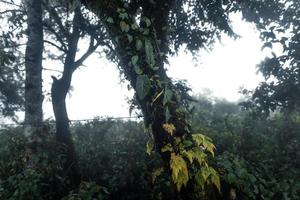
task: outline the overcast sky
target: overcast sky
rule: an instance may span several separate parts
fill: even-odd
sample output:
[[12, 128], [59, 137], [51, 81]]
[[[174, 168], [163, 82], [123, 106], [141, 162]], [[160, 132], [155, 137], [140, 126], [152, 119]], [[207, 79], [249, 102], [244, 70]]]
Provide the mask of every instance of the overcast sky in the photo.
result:
[[[261, 44], [258, 34], [252, 25], [248, 23], [242, 22], [239, 15], [234, 15], [232, 18], [234, 30], [242, 37], [236, 40], [225, 36], [222, 39], [222, 44], [217, 42], [211, 52], [201, 51], [197, 57], [197, 61], [192, 59], [192, 55], [181, 50], [178, 56], [170, 58], [170, 66], [168, 66], [168, 74], [172, 77], [178, 79], [186, 79], [193, 90], [194, 94], [200, 93], [205, 88], [212, 90], [215, 96], [226, 99], [230, 101], [237, 101], [241, 96], [238, 92], [241, 86], [250, 89], [254, 88], [262, 78], [256, 74], [256, 65], [266, 56], [261, 51]], [[82, 67], [74, 73], [72, 84], [74, 89], [71, 93], [71, 97], [68, 97], [67, 102], [68, 111], [70, 119], [81, 119], [92, 118], [96, 116], [108, 116], [112, 117], [129, 116], [128, 105], [126, 99], [132, 97], [132, 91], [128, 92], [126, 83], [120, 83], [119, 73], [115, 65], [104, 58], [100, 59], [95, 55], [89, 58], [85, 63], [86, 67]], [[45, 99], [44, 108], [45, 118], [53, 116], [51, 103]], [[51, 83], [50, 76], [53, 72], [45, 72], [43, 77], [46, 90]]]

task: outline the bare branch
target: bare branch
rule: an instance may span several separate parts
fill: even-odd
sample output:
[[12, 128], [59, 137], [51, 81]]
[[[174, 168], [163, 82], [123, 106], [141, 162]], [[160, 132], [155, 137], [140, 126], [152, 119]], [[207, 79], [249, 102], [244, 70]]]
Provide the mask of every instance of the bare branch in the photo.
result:
[[64, 48], [65, 47], [59, 46], [56, 44], [50, 41], [46, 40], [44, 40], [44, 42], [49, 44], [55, 47], [59, 50], [64, 52], [68, 51]]
[[75, 62], [75, 66], [76, 68], [82, 65], [85, 60], [97, 49], [100, 44], [98, 41], [94, 46], [94, 42], [95, 40], [91, 35], [90, 42], [89, 46], [86, 52]]
[[46, 68], [42, 68], [43, 70], [56, 72], [63, 73], [63, 72], [58, 70]]
[[9, 13], [17, 13], [17, 12], [21, 13], [25, 13], [25, 11], [24, 10], [14, 9], [9, 9], [11, 10], [7, 10], [0, 12], [0, 16], [1, 15]]

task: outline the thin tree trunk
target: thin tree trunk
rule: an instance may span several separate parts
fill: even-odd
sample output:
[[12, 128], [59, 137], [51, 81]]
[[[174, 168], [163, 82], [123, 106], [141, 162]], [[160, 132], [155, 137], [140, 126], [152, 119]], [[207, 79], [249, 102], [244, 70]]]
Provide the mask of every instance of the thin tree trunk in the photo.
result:
[[26, 0], [27, 13], [28, 35], [28, 40], [26, 48], [25, 57], [26, 78], [25, 83], [25, 124], [31, 126], [29, 127], [37, 128], [41, 127], [43, 122], [43, 114], [42, 105], [43, 101], [42, 86], [42, 65], [43, 43], [43, 34], [42, 15], [42, 11], [41, 0]]
[[56, 137], [57, 141], [61, 143], [63, 147], [63, 151], [66, 156], [66, 160], [64, 164], [64, 170], [68, 179], [73, 187], [76, 188], [80, 184], [81, 178], [80, 172], [77, 155], [75, 149], [72, 139], [70, 131], [68, 114], [67, 113], [65, 99], [70, 86], [71, 76], [64, 76], [58, 80], [53, 77], [53, 82], [51, 91], [52, 101], [53, 108], [56, 121]]
[[58, 79], [52, 76], [53, 82], [51, 90], [51, 93], [53, 109], [56, 121], [56, 137], [57, 141], [63, 145], [66, 156], [66, 161], [64, 165], [64, 169], [67, 176], [71, 183], [71, 186], [74, 188], [78, 187], [81, 181], [80, 169], [79, 168], [78, 160], [74, 145], [71, 135], [69, 124], [69, 120], [67, 112], [66, 104], [65, 100], [70, 87], [73, 73], [78, 66], [75, 62], [77, 47], [80, 36], [80, 29], [81, 23], [80, 12], [80, 8], [76, 8], [73, 20], [73, 32], [69, 35], [68, 40], [68, 49], [65, 60], [64, 65], [64, 69], [62, 77]]

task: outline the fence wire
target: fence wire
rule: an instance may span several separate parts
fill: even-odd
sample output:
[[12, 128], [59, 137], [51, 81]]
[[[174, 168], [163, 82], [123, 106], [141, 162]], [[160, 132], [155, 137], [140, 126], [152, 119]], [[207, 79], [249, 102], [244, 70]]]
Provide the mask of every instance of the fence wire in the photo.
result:
[[[111, 120], [121, 120], [140, 119], [143, 117], [141, 116], [128, 116], [126, 117], [98, 117], [86, 119], [77, 119], [69, 120], [69, 122], [70, 124], [78, 122], [89, 122], [94, 121]], [[5, 128], [16, 127], [26, 125], [26, 123], [0, 123], [0, 130], [1, 128]], [[47, 120], [43, 122], [46, 124], [54, 124], [57, 122], [54, 120]]]

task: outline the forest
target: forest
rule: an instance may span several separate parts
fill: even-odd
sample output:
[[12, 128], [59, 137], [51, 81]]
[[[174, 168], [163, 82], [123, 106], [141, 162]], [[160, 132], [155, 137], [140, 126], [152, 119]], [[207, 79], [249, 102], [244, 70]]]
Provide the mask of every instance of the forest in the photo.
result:
[[[300, 200], [300, 16], [300, 0], [294, 0], [76, 0], [0, 0], [0, 120], [0, 199], [7, 200], [198, 200]], [[237, 13], [241, 14], [244, 23], [252, 23], [259, 34], [263, 45], [260, 50], [269, 49], [271, 53], [257, 65], [258, 72], [264, 77], [254, 90], [241, 89], [243, 99], [238, 102], [233, 102], [207, 94], [194, 94], [188, 84], [188, 80], [173, 80], [166, 71], [171, 56], [176, 56], [182, 48], [194, 55], [213, 48], [215, 43], [222, 40], [223, 34], [235, 39], [242, 37], [235, 32], [230, 16]], [[129, 113], [136, 113], [137, 119], [118, 119], [97, 117], [87, 121], [74, 121], [69, 119], [67, 107], [75, 71], [80, 78], [80, 69], [88, 58], [100, 52], [110, 62], [116, 65], [121, 78], [128, 82], [128, 90], [135, 94], [128, 101], [130, 108]], [[54, 118], [46, 119], [43, 104], [50, 97]], [[49, 70], [58, 72], [58, 76], [51, 76], [51, 89], [45, 90], [45, 77]], [[104, 100], [107, 95], [98, 90], [90, 93], [101, 93]], [[53, 68], [47, 69], [45, 63], [51, 63]], [[24, 119], [20, 119], [20, 113], [24, 113]], [[81, 107], [89, 106], [82, 102]]]

